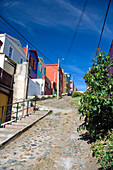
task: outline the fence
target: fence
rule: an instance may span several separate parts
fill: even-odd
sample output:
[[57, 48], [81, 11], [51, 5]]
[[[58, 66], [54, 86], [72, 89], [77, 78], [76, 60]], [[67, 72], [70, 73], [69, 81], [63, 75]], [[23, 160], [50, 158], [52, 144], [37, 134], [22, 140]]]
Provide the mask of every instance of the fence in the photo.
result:
[[1, 117], [0, 118], [0, 126], [1, 128], [5, 121], [5, 125], [6, 124], [10, 121], [17, 121], [17, 120], [22, 118], [26, 116], [29, 116], [30, 112], [32, 112], [34, 110], [35, 112], [36, 108], [36, 101], [38, 100], [34, 99], [27, 99], [25, 100], [11, 104], [6, 105], [2, 106], [0, 106]]

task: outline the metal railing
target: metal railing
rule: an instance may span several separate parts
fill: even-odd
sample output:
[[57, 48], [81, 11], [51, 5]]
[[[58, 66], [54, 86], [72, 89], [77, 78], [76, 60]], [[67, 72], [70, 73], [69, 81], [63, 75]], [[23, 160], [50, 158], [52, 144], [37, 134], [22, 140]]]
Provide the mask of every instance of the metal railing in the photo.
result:
[[22, 118], [26, 116], [28, 116], [32, 113], [29, 112], [32, 112], [36, 110], [36, 103], [37, 99], [25, 99], [25, 100], [18, 102], [2, 106], [0, 106], [1, 113], [0, 114], [1, 114], [0, 119], [0, 127], [2, 127], [2, 124], [6, 123], [6, 124], [10, 121], [17, 121], [17, 120]]

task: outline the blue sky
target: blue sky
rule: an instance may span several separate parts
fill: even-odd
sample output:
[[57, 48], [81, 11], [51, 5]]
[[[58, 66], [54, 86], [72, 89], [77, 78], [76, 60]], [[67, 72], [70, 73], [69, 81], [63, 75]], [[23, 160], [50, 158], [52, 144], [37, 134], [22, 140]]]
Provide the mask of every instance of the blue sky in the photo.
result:
[[[63, 58], [65, 59], [75, 30], [84, 4], [85, 0], [29, 0], [25, 1], [21, 0], [1, 0], [0, 3], [1, 10], [0, 11], [2, 16], [9, 22], [24, 36], [51, 60], [55, 63], [58, 63], [58, 58], [62, 59]], [[89, 0], [87, 4], [85, 12], [80, 25], [73, 45], [70, 53], [66, 61], [61, 61], [60, 65], [62, 69], [66, 72], [71, 73], [72, 79], [74, 80], [75, 86], [79, 90], [83, 91], [87, 88], [83, 78], [84, 74], [88, 71], [88, 69], [92, 64], [91, 60], [93, 52], [95, 52], [97, 47], [101, 31], [102, 26], [107, 8], [109, 2], [105, 0]], [[108, 52], [112, 41], [113, 31], [112, 32], [113, 24], [112, 20], [113, 16], [113, 3], [111, 3], [103, 35], [100, 46], [101, 50]], [[0, 22], [0, 31], [5, 32], [10, 35], [18, 39], [20, 39], [16, 35], [9, 30], [4, 24]], [[45, 63], [48, 64], [51, 62], [44, 58]], [[23, 47], [27, 45], [20, 40]]]

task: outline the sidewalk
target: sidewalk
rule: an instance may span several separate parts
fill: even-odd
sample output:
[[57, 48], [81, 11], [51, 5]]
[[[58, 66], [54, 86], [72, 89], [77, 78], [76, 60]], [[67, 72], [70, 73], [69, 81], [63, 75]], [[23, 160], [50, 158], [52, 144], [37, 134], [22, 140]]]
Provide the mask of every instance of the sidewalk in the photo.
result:
[[4, 127], [2, 128], [0, 128], [0, 150], [3, 147], [9, 142], [13, 139], [19, 136], [25, 131], [31, 127], [37, 122], [42, 119], [50, 113], [50, 111], [45, 110], [47, 111], [41, 110], [43, 111], [35, 111], [35, 113], [30, 114], [32, 115], [26, 116], [27, 117], [20, 119], [22, 120], [17, 120], [17, 122], [12, 122], [9, 124], [5, 125], [5, 129]]

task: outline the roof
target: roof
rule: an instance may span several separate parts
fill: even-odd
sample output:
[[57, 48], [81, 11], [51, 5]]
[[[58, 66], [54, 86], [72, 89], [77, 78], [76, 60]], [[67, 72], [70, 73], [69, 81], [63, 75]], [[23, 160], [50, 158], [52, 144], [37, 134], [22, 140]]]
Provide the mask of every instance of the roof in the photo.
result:
[[44, 66], [58, 66], [58, 64], [47, 64]]

